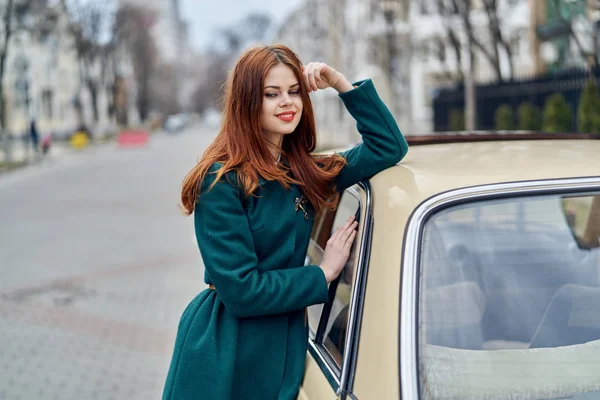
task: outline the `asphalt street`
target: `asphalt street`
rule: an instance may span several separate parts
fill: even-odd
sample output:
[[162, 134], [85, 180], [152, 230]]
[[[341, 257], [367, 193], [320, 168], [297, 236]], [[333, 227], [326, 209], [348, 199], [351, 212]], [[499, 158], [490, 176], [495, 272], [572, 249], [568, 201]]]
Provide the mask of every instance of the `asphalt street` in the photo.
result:
[[204, 288], [202, 263], [194, 238], [192, 217], [185, 217], [178, 208], [180, 186], [184, 176], [215, 134], [196, 128], [175, 135], [155, 134], [147, 146], [121, 149], [116, 143], [97, 146], [0, 176], [0, 400], [61, 399], [159, 399], [161, 395], [173, 347], [179, 317], [190, 300]]

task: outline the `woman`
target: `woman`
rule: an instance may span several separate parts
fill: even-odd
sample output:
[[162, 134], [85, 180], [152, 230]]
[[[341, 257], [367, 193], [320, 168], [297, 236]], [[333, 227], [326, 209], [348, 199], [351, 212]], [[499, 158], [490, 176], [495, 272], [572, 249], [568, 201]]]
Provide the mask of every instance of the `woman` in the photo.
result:
[[[356, 222], [350, 219], [328, 241], [321, 265], [303, 266], [315, 213], [324, 208], [334, 209], [342, 190], [398, 162], [407, 153], [407, 144], [389, 111], [378, 97], [370, 79], [351, 85], [342, 74], [324, 63], [310, 63], [304, 68], [296, 55], [283, 45], [252, 48], [239, 59], [227, 83], [223, 121], [220, 133], [185, 179], [182, 190], [182, 203], [188, 214], [194, 213], [196, 237], [205, 267], [205, 280], [209, 288], [201, 292], [186, 308], [180, 322], [173, 356], [162, 399], [243, 400], [288, 400], [295, 399], [303, 377], [308, 334], [304, 311], [307, 306], [327, 302], [328, 284], [338, 276], [346, 261], [356, 233]], [[316, 145], [315, 123], [309, 92], [334, 87], [356, 122], [364, 143], [344, 153], [320, 157], [310, 155]]]

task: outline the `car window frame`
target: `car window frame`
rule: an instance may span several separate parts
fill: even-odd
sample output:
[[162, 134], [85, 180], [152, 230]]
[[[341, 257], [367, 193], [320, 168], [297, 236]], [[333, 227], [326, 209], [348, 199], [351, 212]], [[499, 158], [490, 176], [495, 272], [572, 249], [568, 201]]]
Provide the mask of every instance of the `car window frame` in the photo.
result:
[[[345, 340], [345, 350], [343, 355], [341, 369], [336, 365], [336, 361], [326, 348], [323, 342], [319, 343], [309, 336], [308, 341], [308, 351], [327, 379], [332, 388], [342, 400], [347, 396], [354, 398], [352, 394], [356, 365], [360, 328], [364, 306], [364, 299], [370, 254], [373, 222], [371, 188], [368, 181], [363, 181], [345, 190], [358, 200], [360, 210], [364, 210], [364, 219], [360, 239], [360, 248], [358, 249], [355, 282], [351, 295], [348, 316], [349, 320], [347, 334]], [[322, 312], [319, 318], [318, 328], [327, 323], [328, 317]], [[364, 201], [363, 201], [360, 194], [364, 194]]]
[[456, 189], [439, 193], [425, 200], [414, 209], [407, 221], [402, 248], [399, 317], [400, 328], [398, 332], [399, 347], [399, 378], [398, 382], [400, 398], [411, 399], [420, 399], [418, 352], [419, 339], [418, 334], [418, 318], [420, 274], [420, 262], [424, 229], [425, 225], [431, 216], [438, 212], [447, 208], [468, 203], [509, 198], [543, 195], [568, 195], [583, 194], [600, 191], [600, 176], [571, 178], [545, 179], [533, 181], [520, 181], [474, 186]]

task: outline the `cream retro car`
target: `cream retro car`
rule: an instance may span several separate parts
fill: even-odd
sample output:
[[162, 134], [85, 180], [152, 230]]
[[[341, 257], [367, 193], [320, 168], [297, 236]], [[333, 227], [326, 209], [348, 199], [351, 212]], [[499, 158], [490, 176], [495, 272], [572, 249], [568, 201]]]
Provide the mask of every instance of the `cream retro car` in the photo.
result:
[[479, 134], [410, 138], [410, 153], [401, 163], [345, 191], [337, 211], [318, 214], [305, 262], [318, 263], [330, 233], [353, 213], [360, 219], [359, 232], [349, 262], [339, 279], [330, 285], [329, 302], [308, 309], [310, 335], [305, 377], [298, 398], [302, 400], [360, 399], [365, 400], [409, 399], [600, 399], [600, 141], [587, 135]]

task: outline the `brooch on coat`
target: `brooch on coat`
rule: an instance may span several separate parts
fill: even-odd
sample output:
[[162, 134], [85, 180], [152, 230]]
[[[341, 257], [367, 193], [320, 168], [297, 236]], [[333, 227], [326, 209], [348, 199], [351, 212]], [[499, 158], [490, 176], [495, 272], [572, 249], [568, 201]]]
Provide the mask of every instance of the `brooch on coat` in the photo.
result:
[[294, 200], [294, 204], [296, 213], [301, 209], [304, 213], [304, 218], [307, 219], [309, 218], [308, 213], [304, 207], [307, 203], [308, 202], [306, 198], [302, 195], [298, 198], [298, 197]]

